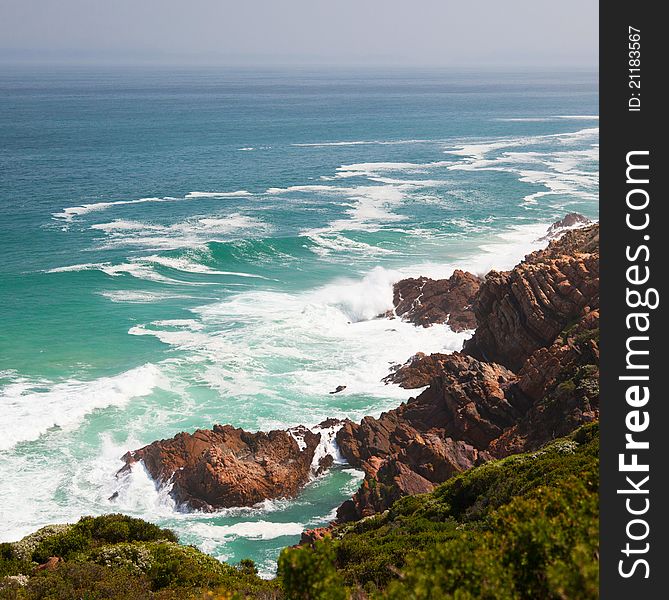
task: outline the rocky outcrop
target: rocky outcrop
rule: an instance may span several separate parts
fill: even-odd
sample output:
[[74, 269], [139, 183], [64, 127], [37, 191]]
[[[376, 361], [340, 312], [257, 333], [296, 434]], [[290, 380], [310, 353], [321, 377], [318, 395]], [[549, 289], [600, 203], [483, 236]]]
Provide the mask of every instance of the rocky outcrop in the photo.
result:
[[386, 509], [401, 496], [430, 491], [435, 485], [485, 460], [538, 448], [554, 438], [568, 434], [582, 424], [599, 418], [599, 342], [599, 230], [597, 225], [570, 231], [545, 249], [533, 253], [510, 272], [490, 272], [481, 285], [473, 306], [479, 326], [462, 353], [426, 355], [419, 353], [384, 379], [407, 388], [428, 387], [417, 397], [376, 419], [367, 417], [358, 424], [346, 422], [336, 437], [341, 451], [350, 463], [366, 471], [366, 478], [355, 496], [340, 507], [337, 517], [342, 521], [359, 519]]
[[228, 425], [217, 425], [211, 430], [198, 430], [192, 434], [180, 433], [171, 439], [158, 441], [125, 455], [126, 466], [120, 472], [127, 471], [136, 461], [142, 461], [150, 475], [161, 484], [172, 483], [172, 495], [178, 504], [202, 510], [236, 506], [250, 506], [266, 499], [295, 496], [312, 475], [312, 461], [321, 436], [303, 428], [298, 431], [276, 431], [251, 433]]
[[532, 401], [529, 409], [518, 422], [490, 444], [488, 449], [492, 455], [499, 457], [539, 448], [552, 439], [569, 434], [583, 424], [599, 419], [599, 311], [595, 310], [587, 314], [579, 321], [562, 332], [550, 347], [538, 350], [528, 359], [519, 373], [517, 388]]
[[549, 347], [564, 328], [599, 306], [599, 258], [598, 249], [599, 230], [597, 225], [585, 229], [567, 232], [560, 240], [551, 242], [548, 248], [530, 255], [519, 265], [509, 272], [489, 272], [473, 305], [478, 325], [474, 336], [465, 343], [464, 351], [482, 360], [498, 362], [514, 370], [521, 369], [526, 360], [538, 349]]
[[387, 508], [399, 497], [431, 490], [435, 485], [489, 458], [484, 449], [508, 427], [516, 423], [524, 406], [516, 402], [514, 395], [506, 392], [516, 379], [515, 375], [503, 366], [481, 362], [474, 358], [460, 353], [440, 356], [439, 369], [428, 388], [417, 397], [377, 418], [366, 417], [358, 424], [346, 421], [336, 437], [340, 451], [350, 464], [365, 471], [367, 478], [354, 498], [343, 505], [337, 515], [340, 520], [357, 519]]
[[303, 531], [301, 535], [299, 545], [308, 545], [313, 546], [317, 542], [331, 536], [331, 534], [333, 527], [332, 525], [325, 527], [319, 527]]
[[382, 380], [387, 384], [395, 384], [406, 389], [414, 389], [424, 387], [430, 384], [433, 378], [440, 374], [443, 370], [442, 362], [448, 359], [449, 355], [438, 353], [427, 355], [424, 353], [420, 352], [410, 358], [404, 365], [396, 365], [392, 370], [390, 374]]
[[474, 275], [457, 269], [450, 278], [437, 280], [424, 277], [403, 279], [395, 284], [393, 301], [395, 309], [395, 314], [412, 323], [425, 327], [439, 323], [447, 323], [454, 331], [458, 332], [475, 328], [476, 322], [471, 306], [473, 300], [481, 284], [480, 279]]
[[568, 213], [566, 216], [552, 224], [549, 228], [546, 235], [540, 239], [547, 241], [559, 238], [568, 230], [584, 227], [592, 223], [590, 219], [578, 213]]

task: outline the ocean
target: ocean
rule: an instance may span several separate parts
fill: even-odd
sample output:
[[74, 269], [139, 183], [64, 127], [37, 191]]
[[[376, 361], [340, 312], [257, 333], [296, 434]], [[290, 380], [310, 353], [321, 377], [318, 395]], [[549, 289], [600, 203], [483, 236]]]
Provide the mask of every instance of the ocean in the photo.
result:
[[326, 418], [377, 415], [417, 393], [381, 383], [392, 365], [405, 362], [415, 352], [457, 351], [470, 333], [453, 333], [446, 324], [425, 328], [377, 317], [392, 307], [392, 283], [406, 276], [446, 277], [457, 267], [479, 273], [511, 267], [536, 246], [551, 223], [571, 211], [598, 218], [598, 76], [589, 72], [470, 73], [443, 71], [59, 68], [49, 69], [0, 66], [0, 446], [0, 541], [15, 540], [45, 524], [77, 520], [81, 515], [123, 512], [173, 528], [182, 539], [225, 561], [253, 558], [265, 576], [273, 573], [280, 548], [296, 543], [303, 529], [328, 523], [338, 505], [355, 491], [363, 475], [341, 463], [308, 485], [298, 497], [207, 514], [177, 511], [166, 488], [158, 489], [141, 467], [117, 480], [124, 452], [181, 432], [226, 423], [252, 430], [316, 424]]

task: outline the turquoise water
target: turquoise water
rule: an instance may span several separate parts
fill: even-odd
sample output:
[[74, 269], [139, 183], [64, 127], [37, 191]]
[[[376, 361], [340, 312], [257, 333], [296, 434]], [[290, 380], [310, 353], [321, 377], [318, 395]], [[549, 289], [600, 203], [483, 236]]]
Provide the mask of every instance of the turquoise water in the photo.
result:
[[[0, 539], [13, 540], [46, 523], [73, 520], [84, 514], [122, 511], [172, 527], [186, 540], [227, 561], [253, 557], [268, 575], [281, 547], [296, 542], [302, 529], [327, 522], [336, 507], [355, 490], [361, 474], [342, 465], [310, 484], [298, 498], [206, 515], [176, 512], [165, 489], [158, 491], [140, 467], [122, 481], [115, 478], [122, 454], [152, 441], [220, 422], [255, 430], [317, 423], [328, 416], [358, 418], [395, 406], [411, 394], [379, 382], [391, 366], [417, 351], [458, 350], [466, 336], [440, 326], [424, 329], [375, 317], [391, 307], [392, 283], [406, 275], [446, 276], [457, 266], [478, 272], [511, 266], [534, 246], [550, 223], [570, 210], [598, 218], [598, 160], [597, 81], [593, 73], [505, 74], [256, 71], [18, 70], [0, 70], [0, 409]], [[348, 387], [339, 395], [327, 393], [342, 383]]]

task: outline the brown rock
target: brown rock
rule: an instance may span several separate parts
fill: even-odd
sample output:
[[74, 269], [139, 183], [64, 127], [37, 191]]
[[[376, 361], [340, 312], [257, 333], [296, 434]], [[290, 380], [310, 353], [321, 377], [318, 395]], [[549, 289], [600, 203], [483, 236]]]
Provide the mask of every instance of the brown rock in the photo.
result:
[[[478, 328], [461, 353], [425, 355], [419, 353], [385, 379], [408, 388], [427, 387], [420, 395], [376, 418], [366, 417], [359, 422], [329, 420], [320, 425], [324, 428], [341, 425], [336, 437], [340, 452], [352, 466], [365, 470], [365, 478], [358, 492], [338, 509], [338, 520], [358, 519], [385, 510], [403, 495], [425, 492], [456, 474], [492, 458], [536, 448], [599, 416], [599, 226], [595, 225], [570, 231], [544, 249], [533, 253], [510, 272], [490, 272], [476, 294], [474, 306]], [[226, 425], [179, 435], [127, 454], [125, 470], [140, 459], [158, 483], [173, 482], [172, 494], [180, 504], [207, 510], [224, 506], [251, 505], [267, 498], [294, 496], [311, 477], [313, 458], [321, 435], [305, 429], [251, 433]], [[457, 272], [450, 279], [437, 282], [423, 278], [399, 282], [395, 289], [397, 313], [422, 325], [450, 320], [457, 311], [450, 305], [469, 285], [478, 286], [469, 273]], [[325, 456], [316, 467], [318, 474], [332, 465], [334, 458]], [[472, 315], [467, 306], [461, 306], [461, 314]], [[316, 540], [320, 532], [305, 537]]]
[[456, 332], [475, 328], [476, 322], [471, 306], [481, 282], [479, 278], [472, 274], [457, 269], [449, 279], [434, 280], [424, 277], [403, 279], [394, 285], [394, 296], [393, 300], [396, 315], [401, 316], [408, 321], [424, 327], [439, 323], [447, 323]]
[[342, 520], [356, 519], [387, 508], [402, 495], [427, 491], [459, 472], [480, 463], [490, 457], [483, 450], [492, 440], [517, 421], [519, 411], [506, 397], [506, 391], [517, 378], [503, 366], [483, 363], [467, 355], [456, 353], [451, 355], [440, 355], [439, 371], [435, 372], [430, 387], [417, 397], [377, 418], [366, 417], [358, 424], [347, 421], [336, 435], [340, 451], [350, 464], [365, 471], [367, 478], [352, 500], [341, 507], [337, 517]]
[[331, 536], [332, 532], [332, 526], [328, 526], [326, 527], [320, 527], [306, 530], [302, 532], [300, 540], [299, 545], [308, 545], [313, 546], [316, 542], [324, 539]]
[[63, 558], [52, 556], [54, 557], [49, 557], [45, 563], [41, 564], [36, 567], [36, 571], [40, 571], [44, 570], [51, 571], [56, 569], [59, 564], [63, 562]]
[[566, 216], [552, 224], [549, 228], [546, 235], [541, 240], [551, 240], [556, 239], [563, 235], [566, 230], [585, 227], [591, 223], [590, 219], [578, 213], [568, 213]]
[[500, 273], [493, 271], [488, 274], [480, 289], [474, 305], [478, 326], [474, 336], [464, 344], [464, 351], [481, 360], [498, 362], [514, 370], [520, 370], [526, 361], [536, 350], [550, 346], [565, 327], [599, 306], [599, 227], [595, 225], [588, 228], [568, 232], [560, 240], [552, 242], [547, 249], [530, 254], [525, 260], [511, 271]]
[[535, 401], [518, 422], [490, 444], [489, 451], [496, 456], [504, 456], [515, 453], [537, 449], [552, 439], [566, 435], [581, 425], [599, 419], [599, 311], [592, 311], [558, 337], [552, 346], [538, 350], [528, 359], [519, 374], [518, 389]]
[[[426, 355], [418, 353], [384, 380], [408, 388], [428, 386], [419, 396], [375, 419], [367, 417], [358, 424], [346, 422], [336, 437], [341, 451], [351, 464], [364, 470], [367, 476], [357, 493], [339, 508], [338, 517], [341, 521], [359, 519], [387, 508], [402, 495], [425, 492], [459, 472], [489, 459], [538, 448], [556, 437], [568, 434], [580, 425], [599, 417], [598, 365], [599, 227], [595, 225], [569, 232], [543, 250], [528, 255], [520, 265], [506, 273], [491, 272], [481, 286], [474, 306], [479, 327], [463, 353]], [[568, 218], [561, 226], [574, 225]]]
[[179, 504], [205, 510], [236, 506], [250, 506], [266, 499], [295, 496], [311, 476], [311, 464], [315, 449], [320, 440], [320, 434], [315, 434], [305, 428], [299, 432], [306, 446], [302, 451], [292, 434], [285, 431], [276, 431], [252, 433], [226, 425], [217, 425], [211, 430], [197, 430], [194, 434], [180, 433], [171, 439], [158, 441], [124, 456], [127, 465], [120, 471], [128, 470], [132, 464], [141, 460], [152, 477], [161, 484], [172, 483], [172, 495]]
[[448, 358], [449, 355], [437, 353], [429, 355], [420, 352], [410, 358], [404, 365], [394, 367], [393, 371], [382, 380], [387, 384], [391, 383], [396, 384], [405, 389], [414, 389], [427, 386], [431, 381], [443, 371], [442, 361]]

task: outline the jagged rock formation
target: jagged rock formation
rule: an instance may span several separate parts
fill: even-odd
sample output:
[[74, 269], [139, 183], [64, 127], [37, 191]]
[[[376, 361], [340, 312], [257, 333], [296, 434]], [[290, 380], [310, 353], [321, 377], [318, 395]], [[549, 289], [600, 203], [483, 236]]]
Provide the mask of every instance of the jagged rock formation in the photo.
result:
[[385, 379], [408, 388], [430, 386], [417, 397], [376, 419], [367, 416], [359, 425], [347, 421], [336, 436], [341, 451], [350, 463], [366, 471], [366, 479], [354, 497], [339, 508], [339, 520], [355, 520], [386, 509], [401, 496], [429, 491], [437, 484], [487, 459], [538, 448], [553, 438], [570, 433], [580, 425], [599, 418], [598, 359], [599, 275], [598, 224], [584, 229], [572, 230], [543, 250], [532, 253], [510, 272], [490, 272], [481, 285], [473, 307], [479, 326], [462, 353], [425, 355], [420, 353]]
[[433, 378], [439, 374], [443, 369], [443, 361], [448, 359], [449, 354], [435, 353], [429, 355], [419, 352], [411, 358], [406, 364], [394, 367], [391, 373], [382, 380], [387, 384], [392, 383], [406, 389], [414, 389], [424, 387], [430, 384]]
[[566, 230], [584, 227], [593, 223], [586, 217], [578, 213], [568, 213], [566, 216], [552, 224], [549, 228], [546, 235], [541, 239], [546, 241], [556, 239], [563, 235]]
[[[134, 463], [141, 460], [152, 477], [161, 484], [172, 483], [172, 494], [178, 504], [204, 510], [236, 506], [250, 506], [266, 499], [295, 496], [310, 477], [315, 450], [320, 441], [320, 435], [303, 428], [294, 436], [289, 432], [280, 430], [252, 433], [227, 425], [217, 425], [211, 430], [198, 430], [192, 434], [180, 433], [171, 439], [158, 441], [125, 455], [126, 466], [119, 473], [129, 470]], [[299, 437], [303, 442], [302, 449], [294, 437]]]
[[457, 269], [449, 279], [436, 280], [425, 277], [403, 279], [394, 285], [394, 300], [395, 314], [412, 323], [426, 327], [438, 323], [447, 323], [456, 332], [473, 329], [476, 324], [471, 305], [481, 283], [480, 279], [474, 275]]
[[511, 271], [499, 273], [493, 270], [487, 275], [474, 304], [477, 326], [474, 336], [464, 344], [464, 351], [482, 360], [498, 362], [514, 370], [520, 370], [524, 363], [536, 350], [550, 346], [565, 327], [581, 318], [590, 311], [599, 307], [599, 255], [598, 251], [599, 229], [597, 225], [584, 229], [568, 232], [559, 240], [551, 242], [547, 249], [530, 254], [525, 260]]
[[484, 362], [460, 353], [439, 356], [438, 369], [427, 389], [398, 408], [383, 414], [377, 419], [367, 417], [359, 424], [347, 421], [337, 434], [337, 442], [341, 452], [350, 464], [364, 470], [367, 478], [353, 500], [343, 505], [337, 516], [342, 520], [357, 519], [387, 508], [398, 498], [404, 495], [429, 491], [438, 483], [489, 458], [485, 448], [518, 420], [525, 406], [505, 391], [516, 379], [515, 375], [503, 366]]

